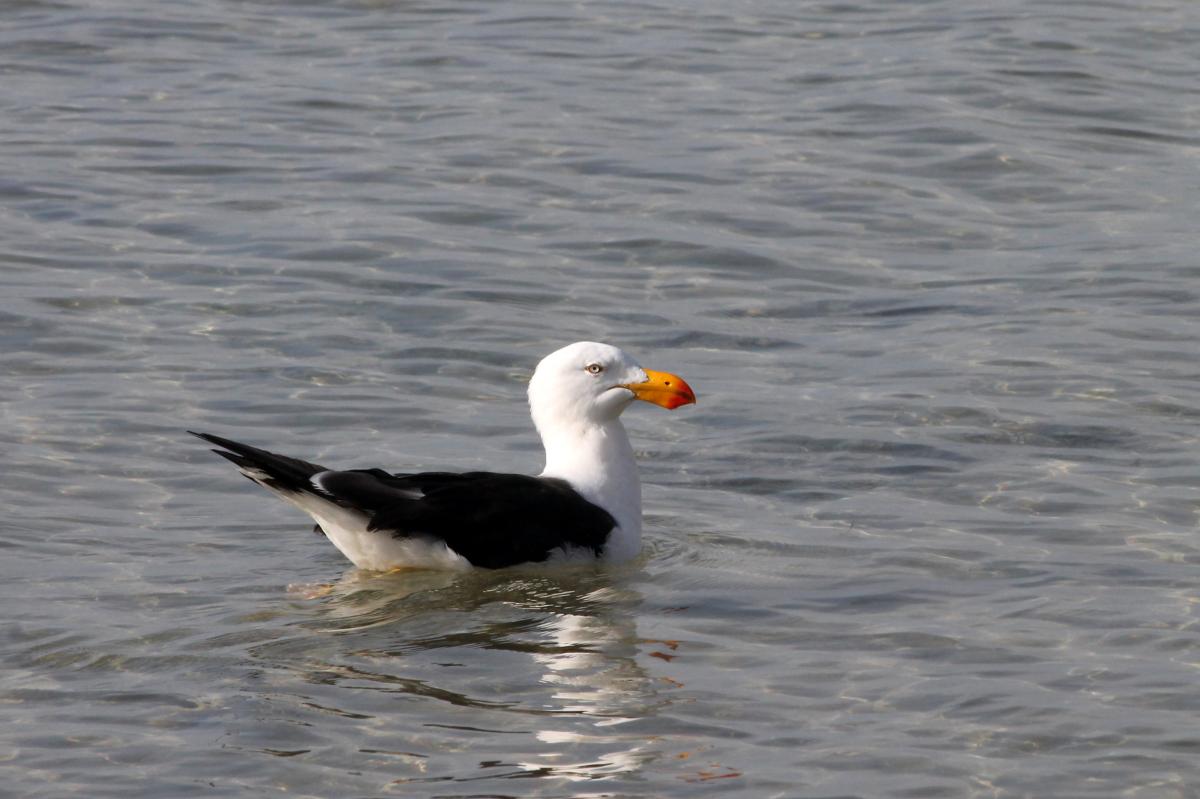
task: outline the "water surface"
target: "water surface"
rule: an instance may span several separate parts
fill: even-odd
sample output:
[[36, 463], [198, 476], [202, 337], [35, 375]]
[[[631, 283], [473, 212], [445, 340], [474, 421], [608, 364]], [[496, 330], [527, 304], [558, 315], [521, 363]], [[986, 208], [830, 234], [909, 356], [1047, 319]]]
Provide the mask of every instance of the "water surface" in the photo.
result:
[[[1197, 492], [1199, 270], [1194, 252], [1200, 23], [1187, 3], [1008, 3], [328, 2], [29, 0], [0, 8], [0, 446], [4, 452], [0, 741], [5, 795], [51, 797], [329, 796], [1190, 797], [1200, 781]], [[388, 576], [357, 573], [297, 514], [256, 490], [182, 431], [200, 428], [334, 466], [539, 471], [541, 453], [524, 408], [524, 382], [540, 356], [578, 338], [609, 341], [689, 380], [701, 402], [672, 414], [642, 406], [625, 415], [642, 463], [647, 512], [645, 557], [627, 566]]]

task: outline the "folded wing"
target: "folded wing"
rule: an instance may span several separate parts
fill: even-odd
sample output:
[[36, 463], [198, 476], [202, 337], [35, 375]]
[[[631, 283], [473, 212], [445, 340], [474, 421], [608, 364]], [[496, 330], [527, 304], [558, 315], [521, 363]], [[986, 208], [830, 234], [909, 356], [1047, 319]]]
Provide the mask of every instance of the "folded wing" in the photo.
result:
[[195, 434], [223, 449], [214, 451], [236, 464], [243, 474], [309, 513], [332, 539], [358, 566], [379, 567], [355, 558], [353, 554], [379, 550], [368, 543], [372, 537], [437, 541], [475, 566], [494, 568], [549, 559], [556, 551], [585, 550], [598, 557], [616, 524], [609, 512], [585, 499], [563, 480], [493, 472], [394, 474], [378, 469], [338, 471], [215, 436]]

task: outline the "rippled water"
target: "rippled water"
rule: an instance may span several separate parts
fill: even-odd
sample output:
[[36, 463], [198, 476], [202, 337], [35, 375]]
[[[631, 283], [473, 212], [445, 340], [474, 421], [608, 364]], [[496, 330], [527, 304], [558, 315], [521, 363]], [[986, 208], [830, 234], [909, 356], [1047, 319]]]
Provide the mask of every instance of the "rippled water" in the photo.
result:
[[[1198, 471], [1200, 270], [1196, 257], [1200, 21], [1190, 3], [561, 3], [31, 0], [0, 5], [0, 444], [3, 448], [1, 794], [26, 797], [356, 796], [1192, 797], [1200, 780]], [[384, 576], [357, 573], [297, 514], [257, 491], [181, 431], [205, 429], [332, 465], [539, 470], [541, 454], [524, 409], [523, 384], [540, 355], [582, 337], [611, 341], [694, 385], [701, 404], [670, 414], [645, 406], [626, 414], [646, 480], [647, 553], [632, 566]]]

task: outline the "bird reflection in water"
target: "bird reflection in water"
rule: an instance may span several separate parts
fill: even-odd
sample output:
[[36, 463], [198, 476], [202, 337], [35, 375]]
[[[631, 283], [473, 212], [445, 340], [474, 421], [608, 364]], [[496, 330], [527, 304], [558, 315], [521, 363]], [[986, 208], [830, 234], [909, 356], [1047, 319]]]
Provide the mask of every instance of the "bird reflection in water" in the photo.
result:
[[[589, 565], [466, 572], [348, 573], [319, 599], [302, 601], [311, 614], [298, 624], [306, 634], [261, 646], [257, 654], [301, 672], [305, 686], [321, 685], [321, 699], [305, 698], [307, 706], [334, 707], [339, 718], [364, 717], [355, 733], [370, 743], [361, 752], [398, 752], [408, 756], [389, 783], [517, 778], [602, 779], [633, 772], [660, 756], [653, 736], [637, 732], [637, 721], [656, 714], [679, 683], [655, 674], [664, 667], [638, 636], [635, 620], [643, 600], [635, 587], [638, 567]], [[397, 703], [382, 700], [379, 693], [400, 695]]]

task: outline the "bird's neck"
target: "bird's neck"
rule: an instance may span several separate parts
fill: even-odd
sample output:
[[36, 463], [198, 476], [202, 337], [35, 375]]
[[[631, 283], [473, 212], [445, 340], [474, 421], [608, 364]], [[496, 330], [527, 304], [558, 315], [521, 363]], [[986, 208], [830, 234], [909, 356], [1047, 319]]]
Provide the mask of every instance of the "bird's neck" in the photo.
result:
[[614, 517], [620, 529], [609, 542], [607, 556], [614, 559], [625, 559], [635, 556], [640, 548], [641, 520], [641, 491], [634, 454], [623, 425], [616, 419], [599, 425], [591, 424], [543, 432], [543, 442], [546, 452], [546, 466], [541, 476], [566, 480], [585, 498], [605, 509]]

